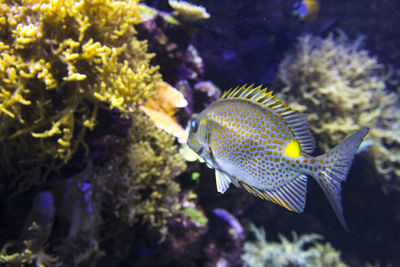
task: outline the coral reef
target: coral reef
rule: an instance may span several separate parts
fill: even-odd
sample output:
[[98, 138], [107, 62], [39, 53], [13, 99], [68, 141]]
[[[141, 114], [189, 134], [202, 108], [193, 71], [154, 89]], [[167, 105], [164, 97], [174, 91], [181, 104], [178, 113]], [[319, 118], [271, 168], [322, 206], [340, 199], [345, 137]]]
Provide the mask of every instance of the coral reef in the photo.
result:
[[174, 15], [175, 15], [183, 20], [183, 21], [192, 22], [200, 20], [209, 19], [210, 15], [206, 10], [204, 7], [195, 5], [185, 1], [169, 0], [168, 2], [171, 7], [175, 10]]
[[230, 226], [230, 233], [238, 239], [242, 239], [244, 234], [244, 230], [242, 226], [238, 220], [231, 214], [227, 211], [223, 209], [219, 209], [219, 208], [213, 210], [213, 213], [223, 220], [227, 222]]
[[[100, 248], [101, 241], [99, 235], [101, 220], [101, 194], [90, 180], [93, 170], [91, 162], [88, 163], [85, 169], [66, 180], [57, 180], [52, 182], [52, 192], [55, 197], [57, 217], [61, 223], [69, 226], [61, 226], [68, 230], [66, 233], [53, 237], [51, 244], [58, 257], [60, 262], [67, 265], [80, 266], [90, 263], [96, 263], [99, 258], [105, 254]], [[62, 240], [60, 245], [56, 245], [55, 239]]]
[[[152, 55], [147, 53], [147, 45], [145, 41], [139, 41], [136, 37], [135, 24], [140, 22], [136, 0], [120, 2], [108, 0], [92, 1], [54, 1], [38, 1], [5, 2], [0, 5], [0, 107], [0, 135], [2, 156], [0, 161], [1, 177], [13, 177], [6, 181], [2, 181], [3, 186], [19, 183], [20, 191], [26, 190], [26, 186], [45, 180], [50, 171], [57, 169], [69, 161], [82, 144], [87, 130], [93, 130], [97, 122], [97, 115], [100, 109], [110, 110], [115, 107], [126, 115], [129, 106], [141, 99], [145, 99], [152, 94], [155, 82], [159, 81], [158, 67], [149, 66]], [[11, 163], [16, 161], [21, 163], [17, 166]]]
[[400, 168], [398, 164], [400, 157], [400, 141], [396, 133], [400, 129], [398, 123], [400, 118], [398, 110], [399, 97], [385, 88], [388, 75], [384, 75], [384, 68], [375, 57], [370, 56], [367, 50], [361, 48], [362, 38], [351, 42], [343, 32], [338, 32], [338, 35], [330, 34], [327, 38], [315, 37], [308, 35], [299, 38], [295, 51], [286, 55], [279, 67], [278, 78], [286, 86], [281, 93], [282, 97], [293, 108], [308, 115], [312, 131], [318, 136], [317, 142], [319, 147], [326, 151], [338, 143], [353, 132], [363, 127], [371, 128], [366, 145], [373, 145], [368, 150], [370, 156], [379, 175], [394, 185], [400, 181]]
[[[161, 112], [173, 120], [181, 135], [184, 129], [173, 118], [176, 108], [188, 104], [181, 93], [161, 80], [158, 66], [152, 66], [150, 62], [154, 55], [147, 52], [147, 42], [138, 40], [136, 29], [147, 9], [138, 6], [137, 1], [47, 1], [43, 0], [0, 4], [0, 105], [1, 173], [0, 187], [7, 194], [0, 196], [4, 201], [0, 211], [3, 218], [10, 218], [0, 222], [11, 230], [0, 232], [3, 247], [0, 257], [1, 263], [49, 265], [94, 266], [101, 257], [117, 264], [128, 256], [129, 249], [140, 249], [148, 243], [131, 246], [125, 237], [127, 233], [138, 236], [148, 233], [148, 240], [166, 240], [169, 226], [194, 219], [185, 216], [182, 203], [183, 193], [174, 178], [186, 169], [184, 159], [180, 156], [173, 136], [157, 128], [153, 121], [140, 110], [139, 105]], [[51, 196], [49, 202], [51, 214], [45, 214], [46, 206], [35, 202], [29, 214], [28, 206], [20, 208], [17, 202], [26, 203], [44, 189]], [[207, 219], [195, 206], [191, 210], [201, 222]], [[11, 222], [24, 219], [33, 225], [22, 226]], [[206, 223], [193, 229], [202, 235], [206, 228]], [[110, 244], [126, 248], [117, 251]], [[48, 217], [46, 228], [40, 222]], [[15, 238], [19, 233], [18, 241], [4, 242]], [[143, 233], [137, 233], [135, 229], [142, 229]]]
[[187, 207], [182, 209], [182, 214], [191, 219], [191, 221], [192, 221], [199, 226], [205, 226], [208, 222], [208, 220], [203, 213], [195, 208], [191, 207]]
[[[38, 266], [61, 266], [65, 264], [73, 266], [82, 266], [90, 262], [95, 263], [100, 256], [104, 256], [103, 252], [100, 250], [99, 227], [101, 223], [100, 212], [100, 195], [98, 191], [94, 189], [93, 185], [86, 181], [90, 178], [92, 171], [92, 164], [88, 164], [85, 169], [66, 180], [57, 179], [52, 181], [50, 191], [42, 192], [37, 195], [34, 199], [32, 207], [28, 215], [25, 220], [25, 225], [21, 230], [17, 241], [7, 242], [3, 247], [0, 256], [0, 262], [19, 266], [25, 263], [34, 263]], [[48, 249], [52, 255], [47, 254]], [[57, 219], [57, 224], [52, 223]]]
[[178, 265], [185, 266], [189, 266], [191, 261], [195, 258], [199, 258], [202, 252], [201, 247], [204, 241], [204, 238], [210, 227], [208, 219], [203, 210], [199, 205], [197, 201], [197, 195], [192, 192], [186, 192], [180, 195], [180, 201], [182, 208], [180, 214], [170, 221], [168, 226], [169, 230], [168, 235], [164, 243], [159, 248], [159, 254], [163, 256], [164, 262], [174, 266]]
[[196, 49], [191, 43], [191, 41], [196, 31], [195, 27], [191, 24], [182, 22], [172, 17], [168, 13], [153, 9], [152, 16], [147, 16], [137, 28], [139, 37], [144, 36], [148, 41], [149, 51], [155, 54], [152, 62], [161, 66], [160, 71], [164, 80], [173, 85], [182, 80], [195, 79], [199, 79], [203, 71], [204, 67], [203, 62]]
[[[184, 109], [178, 112], [176, 117], [179, 123], [184, 125], [194, 112], [199, 112], [203, 107], [203, 102], [210, 103], [220, 95], [217, 88], [211, 82], [207, 84], [202, 80], [204, 72], [204, 62], [197, 49], [192, 43], [193, 38], [197, 32], [195, 26], [196, 24], [186, 22], [180, 17], [172, 18], [169, 12], [146, 8], [146, 16], [143, 20], [142, 24], [137, 27], [138, 31], [138, 36], [142, 36], [148, 40], [149, 51], [156, 55], [151, 61], [160, 66], [159, 70], [165, 81], [172, 85], [185, 96], [188, 104]], [[163, 2], [157, 2], [158, 5], [166, 4], [166, 9], [170, 8], [167, 1]], [[177, 133], [180, 131], [176, 128], [168, 130]], [[183, 140], [182, 135], [178, 134], [178, 139]], [[160, 113], [155, 114], [161, 119]], [[165, 129], [167, 127], [161, 126]], [[163, 117], [167, 120], [170, 119]]]
[[[105, 154], [92, 153], [87, 160], [85, 168], [67, 179], [55, 178], [50, 181], [50, 192], [46, 192], [48, 201], [35, 201], [24, 227], [20, 234], [19, 243], [9, 242], [4, 246], [0, 258], [1, 263], [60, 263], [73, 266], [94, 266], [101, 257], [117, 262], [128, 256], [123, 252], [133, 249], [125, 237], [128, 231], [133, 238], [137, 234], [132, 229], [139, 227], [148, 234], [147, 240], [178, 242], [183, 247], [189, 243], [197, 243], [195, 236], [203, 235], [207, 228], [207, 217], [194, 205], [187, 205], [195, 199], [186, 200], [175, 178], [186, 169], [185, 160], [178, 154], [178, 147], [174, 144], [175, 138], [155, 126], [151, 119], [138, 108], [131, 108], [132, 121], [127, 138], [114, 135], [103, 136], [92, 145], [99, 147], [101, 143], [109, 153]], [[177, 230], [183, 221], [189, 224], [188, 228], [196, 235], [181, 240], [170, 233], [170, 228]], [[116, 251], [114, 247], [109, 247], [108, 242], [126, 248]], [[46, 255], [45, 250], [50, 250], [53, 256]], [[53, 219], [57, 218], [57, 224], [53, 225]], [[21, 247], [16, 251], [14, 243]], [[31, 228], [32, 220], [35, 228]], [[52, 230], [52, 237], [48, 238]]]
[[[268, 242], [266, 239], [264, 228], [258, 228], [254, 225], [252, 223], [250, 227], [256, 239], [255, 241], [248, 241], [244, 243], [243, 250], [242, 259], [247, 266], [254, 267], [273, 266], [273, 267], [296, 266], [310, 266], [317, 267], [328, 266], [337, 267], [341, 266], [343, 267], [348, 266], [340, 260], [340, 253], [333, 248], [330, 243], [321, 244], [318, 240], [322, 239], [321, 235], [313, 234], [307, 234], [299, 236], [294, 232], [292, 232], [293, 237], [293, 241], [289, 241], [285, 236], [279, 235], [280, 242]], [[312, 247], [308, 245], [312, 243]]]
[[174, 137], [157, 128], [149, 118], [139, 110], [130, 112], [133, 118], [128, 138], [114, 140], [111, 146], [115, 146], [115, 152], [105, 168], [96, 169], [97, 177], [95, 181], [101, 186], [101, 191], [106, 192], [110, 195], [111, 205], [114, 209], [115, 214], [130, 225], [137, 222], [140, 217], [141, 222], [159, 231], [165, 236], [167, 232], [168, 219], [180, 212], [182, 206], [178, 197], [180, 190], [179, 184], [174, 182], [174, 178], [185, 170], [186, 166], [184, 160], [178, 153], [178, 148], [174, 144]]
[[45, 253], [44, 249], [52, 229], [54, 218], [54, 202], [52, 194], [49, 192], [41, 192], [34, 198], [32, 207], [25, 221], [25, 224], [20, 233], [18, 240], [7, 242], [3, 247], [0, 253], [0, 262], [12, 264], [14, 266], [22, 266], [25, 264], [36, 264], [36, 266], [58, 266], [58, 258]]

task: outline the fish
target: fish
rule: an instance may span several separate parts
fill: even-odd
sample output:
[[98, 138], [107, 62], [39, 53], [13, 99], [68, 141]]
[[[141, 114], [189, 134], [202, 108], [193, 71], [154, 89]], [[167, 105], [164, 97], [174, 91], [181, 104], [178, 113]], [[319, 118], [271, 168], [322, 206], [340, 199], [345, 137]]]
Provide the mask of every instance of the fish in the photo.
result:
[[292, 15], [296, 17], [301, 20], [306, 21], [314, 20], [317, 18], [319, 10], [319, 4], [318, 0], [299, 0], [294, 3], [293, 8]]
[[199, 114], [194, 115], [190, 120], [188, 126], [189, 130], [187, 145], [202, 158], [209, 167], [215, 170], [215, 175], [217, 191], [222, 194], [227, 190], [231, 183], [238, 187], [242, 187], [252, 194], [261, 198], [282, 206], [291, 211], [303, 213], [305, 206], [308, 177], [313, 177], [320, 186], [328, 199], [339, 221], [345, 229], [348, 229], [343, 213], [341, 198], [341, 182], [345, 181], [355, 155], [361, 143], [368, 132], [369, 128], [363, 128], [354, 133], [327, 153], [319, 156], [311, 156], [315, 149], [315, 141], [310, 129], [306, 116], [291, 109], [273, 94], [261, 85], [256, 87], [244, 85], [244, 86], [229, 89], [219, 99], [208, 106]]

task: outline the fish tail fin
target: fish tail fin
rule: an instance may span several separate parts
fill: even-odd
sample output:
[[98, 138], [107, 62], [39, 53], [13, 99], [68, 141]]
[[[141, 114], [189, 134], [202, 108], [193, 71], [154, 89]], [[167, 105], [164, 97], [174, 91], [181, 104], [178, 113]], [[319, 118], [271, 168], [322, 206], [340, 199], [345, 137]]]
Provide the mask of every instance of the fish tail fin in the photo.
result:
[[351, 166], [354, 157], [361, 143], [368, 132], [368, 128], [363, 128], [350, 136], [341, 143], [325, 154], [317, 157], [321, 165], [321, 170], [316, 173], [315, 177], [328, 199], [338, 219], [345, 229], [348, 230], [348, 228], [343, 214], [343, 210], [341, 200], [341, 182], [346, 180], [348, 172]]

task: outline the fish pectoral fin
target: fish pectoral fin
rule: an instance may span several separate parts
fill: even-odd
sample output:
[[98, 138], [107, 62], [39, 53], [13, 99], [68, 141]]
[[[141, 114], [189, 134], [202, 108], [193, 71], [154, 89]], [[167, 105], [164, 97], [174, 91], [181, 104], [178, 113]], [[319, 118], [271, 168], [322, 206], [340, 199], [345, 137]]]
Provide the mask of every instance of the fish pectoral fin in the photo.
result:
[[300, 175], [288, 183], [275, 190], [260, 190], [252, 187], [242, 182], [243, 187], [248, 191], [253, 194], [261, 198], [265, 199], [274, 203], [282, 206], [291, 211], [299, 213], [303, 212], [305, 205], [307, 186], [307, 175]]
[[231, 180], [227, 174], [218, 170], [215, 170], [216, 180], [217, 191], [222, 194], [228, 189], [231, 182]]

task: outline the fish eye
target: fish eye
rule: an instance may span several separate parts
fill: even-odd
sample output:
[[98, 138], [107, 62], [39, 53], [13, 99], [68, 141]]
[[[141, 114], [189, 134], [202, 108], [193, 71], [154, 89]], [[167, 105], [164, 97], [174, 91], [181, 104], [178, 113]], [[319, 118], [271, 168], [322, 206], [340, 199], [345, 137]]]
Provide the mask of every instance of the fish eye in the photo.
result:
[[190, 128], [193, 133], [195, 133], [197, 131], [198, 125], [198, 120], [196, 118], [192, 118], [190, 122]]

